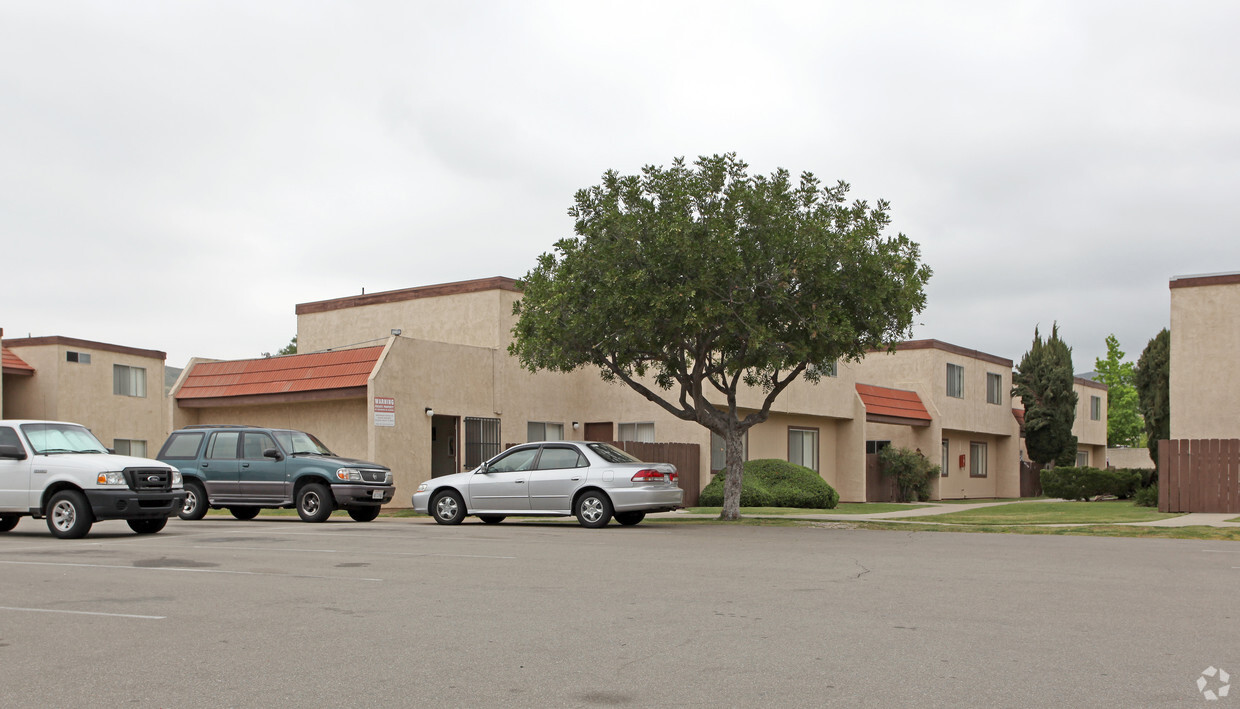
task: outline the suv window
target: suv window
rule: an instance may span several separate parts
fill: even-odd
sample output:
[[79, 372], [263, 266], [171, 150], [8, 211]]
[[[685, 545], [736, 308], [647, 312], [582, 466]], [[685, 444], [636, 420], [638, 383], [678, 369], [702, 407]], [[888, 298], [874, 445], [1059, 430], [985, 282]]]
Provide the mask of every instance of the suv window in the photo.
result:
[[268, 434], [255, 432], [245, 432], [243, 436], [243, 458], [248, 459], [263, 459], [263, 452], [268, 449], [276, 448], [274, 441]]
[[206, 457], [210, 459], [237, 459], [238, 444], [240, 436], [240, 432], [220, 432], [213, 435], [209, 444]]
[[576, 449], [563, 447], [544, 447], [536, 469], [542, 470], [583, 467], [581, 457]]
[[192, 433], [174, 433], [165, 444], [158, 457], [172, 459], [193, 459], [197, 457], [197, 453], [204, 434], [200, 432]]

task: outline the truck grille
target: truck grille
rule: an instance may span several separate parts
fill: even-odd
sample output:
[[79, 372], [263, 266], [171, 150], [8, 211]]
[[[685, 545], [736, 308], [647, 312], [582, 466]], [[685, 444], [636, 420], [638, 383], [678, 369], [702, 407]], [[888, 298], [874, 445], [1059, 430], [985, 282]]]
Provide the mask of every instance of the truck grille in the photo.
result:
[[364, 469], [360, 471], [363, 481], [371, 483], [383, 483], [387, 481], [388, 471], [384, 470]]
[[164, 468], [127, 468], [123, 471], [130, 488], [136, 491], [166, 491], [171, 489], [171, 471]]

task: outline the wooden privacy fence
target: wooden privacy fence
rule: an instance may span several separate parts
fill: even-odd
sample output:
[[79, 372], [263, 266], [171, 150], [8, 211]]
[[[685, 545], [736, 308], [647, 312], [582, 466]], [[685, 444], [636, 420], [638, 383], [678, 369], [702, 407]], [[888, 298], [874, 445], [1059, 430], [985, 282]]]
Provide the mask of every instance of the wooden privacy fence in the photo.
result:
[[1030, 461], [1022, 461], [1020, 464], [1020, 495], [1022, 498], [1029, 497], [1037, 497], [1043, 494], [1040, 479], [1040, 474], [1041, 470], [1038, 465]]
[[652, 443], [629, 441], [620, 441], [611, 444], [646, 462], [657, 463], [669, 463], [676, 466], [678, 475], [678, 484], [684, 491], [683, 505], [687, 507], [698, 505], [701, 488], [700, 461], [700, 448], [699, 444], [683, 443]]
[[1160, 441], [1158, 446], [1159, 466], [1159, 512], [1193, 512], [1240, 513], [1240, 439], [1178, 439]]
[[883, 476], [880, 460], [878, 454], [866, 454], [866, 502], [899, 502], [899, 491], [896, 479], [892, 476]]

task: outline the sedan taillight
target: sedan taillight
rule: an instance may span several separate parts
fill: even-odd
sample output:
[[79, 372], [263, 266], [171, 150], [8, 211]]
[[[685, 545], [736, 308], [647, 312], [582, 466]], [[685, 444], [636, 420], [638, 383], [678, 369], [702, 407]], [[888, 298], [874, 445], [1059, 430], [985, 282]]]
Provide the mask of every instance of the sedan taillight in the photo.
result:
[[641, 483], [662, 482], [666, 480], [666, 476], [660, 471], [652, 469], [642, 469], [632, 476], [631, 481], [635, 483]]

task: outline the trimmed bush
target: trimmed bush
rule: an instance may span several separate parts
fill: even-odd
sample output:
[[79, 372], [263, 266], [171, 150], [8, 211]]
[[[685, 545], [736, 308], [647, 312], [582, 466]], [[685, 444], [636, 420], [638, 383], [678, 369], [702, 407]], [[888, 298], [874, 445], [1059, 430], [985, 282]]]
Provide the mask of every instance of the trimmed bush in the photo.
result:
[[1050, 470], [1043, 470], [1040, 475], [1043, 492], [1048, 497], [1075, 500], [1087, 500], [1102, 496], [1113, 496], [1123, 499], [1131, 498], [1138, 489], [1141, 477], [1137, 472], [1122, 469], [1106, 470], [1090, 467], [1058, 467]]
[[[820, 509], [830, 509], [837, 506], [839, 498], [838, 493], [817, 473], [807, 468], [777, 459], [760, 459], [744, 462], [740, 506], [745, 507], [786, 507]], [[700, 495], [699, 504], [707, 507], [722, 506], [726, 473], [721, 471], [713, 476]]]
[[1137, 491], [1134, 497], [1134, 501], [1137, 506], [1154, 507], [1158, 507], [1158, 487], [1157, 484], [1143, 487]]
[[882, 471], [885, 476], [896, 478], [901, 502], [914, 502], [930, 499], [930, 482], [940, 476], [940, 466], [931, 463], [927, 457], [920, 453], [906, 448], [896, 448], [889, 446], [879, 451], [879, 458]]

